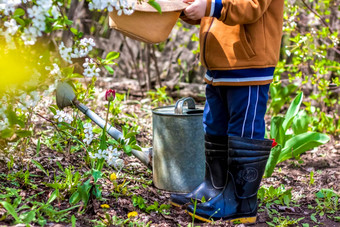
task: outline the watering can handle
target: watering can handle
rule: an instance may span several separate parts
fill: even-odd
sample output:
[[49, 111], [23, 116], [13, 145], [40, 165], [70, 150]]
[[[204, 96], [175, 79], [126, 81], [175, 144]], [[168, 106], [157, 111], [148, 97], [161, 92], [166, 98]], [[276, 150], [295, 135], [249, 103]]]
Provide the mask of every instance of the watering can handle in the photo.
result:
[[182, 98], [180, 99], [176, 102], [174, 110], [175, 110], [175, 114], [183, 114], [183, 107], [186, 102], [188, 106], [188, 109], [195, 109], [195, 103], [194, 99], [190, 97], [185, 97], [187, 98]]

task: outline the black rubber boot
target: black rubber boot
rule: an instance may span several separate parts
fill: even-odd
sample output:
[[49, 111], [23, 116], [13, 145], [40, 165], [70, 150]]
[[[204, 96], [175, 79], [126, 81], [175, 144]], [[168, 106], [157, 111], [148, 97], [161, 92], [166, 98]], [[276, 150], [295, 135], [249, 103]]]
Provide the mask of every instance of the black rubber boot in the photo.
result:
[[226, 182], [227, 170], [228, 165], [227, 158], [228, 157], [227, 153], [228, 137], [226, 136], [215, 136], [205, 135], [205, 146], [206, 164], [205, 177], [204, 181], [191, 192], [186, 194], [172, 194], [170, 198], [170, 202], [172, 205], [180, 207], [186, 204], [191, 203], [196, 199], [199, 203], [203, 197], [205, 201], [209, 201], [212, 198], [216, 196], [222, 191], [224, 187]]
[[195, 206], [191, 205], [188, 206], [187, 211], [190, 215], [195, 217], [196, 219], [208, 222], [212, 220], [223, 220], [240, 223], [255, 223], [257, 214], [257, 194], [271, 149], [272, 141], [270, 140], [259, 140], [237, 137], [229, 137], [229, 167], [227, 184], [221, 193], [208, 202], [199, 204]]

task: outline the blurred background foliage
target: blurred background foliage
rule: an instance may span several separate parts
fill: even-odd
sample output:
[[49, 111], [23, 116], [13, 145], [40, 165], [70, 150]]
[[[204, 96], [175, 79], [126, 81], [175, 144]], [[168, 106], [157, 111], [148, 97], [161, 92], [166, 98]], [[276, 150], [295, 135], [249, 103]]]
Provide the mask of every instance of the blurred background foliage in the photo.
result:
[[[308, 126], [314, 131], [329, 133], [338, 136], [340, 132], [339, 112], [340, 108], [339, 104], [340, 82], [339, 77], [340, 67], [339, 30], [340, 26], [339, 13], [339, 1], [333, 0], [314, 1], [308, 0], [285, 0], [284, 22], [280, 62], [278, 63], [270, 92], [271, 99], [268, 111], [270, 115], [275, 116], [283, 112], [287, 109], [290, 102], [300, 90], [304, 93], [303, 107], [308, 117]], [[182, 96], [189, 95], [194, 96], [198, 99], [204, 97], [204, 89], [202, 89], [204, 69], [199, 62], [199, 48], [198, 37], [199, 27], [188, 25], [179, 20], [167, 41], [156, 45], [142, 43], [132, 40], [109, 28], [107, 14], [102, 12], [91, 12], [87, 10], [86, 1], [72, 1], [67, 12], [69, 19], [74, 20], [74, 27], [86, 36], [93, 37], [100, 49], [98, 53], [104, 56], [110, 51], [117, 51], [121, 53], [114, 75], [107, 73], [106, 77], [113, 77], [113, 81], [119, 81], [124, 84], [123, 80], [134, 80], [136, 93], [143, 95], [147, 92], [165, 86], [172, 96]], [[72, 34], [64, 32], [63, 39], [65, 43]]]

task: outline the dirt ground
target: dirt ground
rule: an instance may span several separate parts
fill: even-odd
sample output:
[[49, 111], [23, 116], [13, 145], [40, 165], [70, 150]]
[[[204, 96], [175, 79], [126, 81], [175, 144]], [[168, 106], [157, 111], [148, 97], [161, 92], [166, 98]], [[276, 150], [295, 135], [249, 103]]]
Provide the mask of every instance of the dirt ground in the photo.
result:
[[[272, 177], [263, 180], [261, 185], [279, 187], [282, 183], [286, 189], [292, 189], [293, 203], [290, 207], [272, 204], [269, 208], [263, 204], [259, 209], [257, 223], [251, 226], [268, 226], [267, 222], [273, 222], [267, 209], [275, 209], [282, 217], [299, 218], [305, 218], [298, 223], [313, 226], [340, 226], [340, 222], [335, 222], [333, 217], [340, 216], [340, 211], [330, 215], [316, 216], [318, 223], [314, 222], [311, 217], [315, 210], [309, 209], [309, 205], [316, 206], [315, 193], [323, 188], [332, 189], [339, 194], [340, 190], [340, 143], [333, 138], [329, 143], [302, 155], [300, 160], [289, 160], [278, 165]], [[105, 214], [113, 215], [126, 220], [128, 212], [137, 211], [139, 215], [134, 219], [140, 223], [151, 223], [151, 226], [189, 226], [192, 222], [192, 218], [179, 208], [171, 208], [164, 214], [154, 212], [146, 213], [133, 206], [131, 195], [141, 196], [146, 200], [148, 205], [152, 204], [156, 201], [160, 204], [169, 204], [170, 192], [158, 189], [152, 184], [152, 172], [134, 157], [124, 156], [125, 167], [122, 172], [118, 174], [117, 184], [129, 181], [127, 195], [112, 196], [115, 187], [107, 177], [101, 180], [105, 201], [91, 200], [84, 214], [73, 212], [77, 219], [77, 226], [90, 226], [94, 225], [91, 220], [105, 219]], [[83, 162], [84, 151], [73, 153], [63, 153], [50, 150], [42, 143], [39, 157], [34, 156], [36, 145], [36, 137], [30, 143], [25, 153], [24, 162], [32, 157], [52, 173], [58, 174], [57, 161], [65, 167], [74, 166], [76, 170], [83, 172], [87, 171]], [[142, 110], [139, 104], [134, 105], [130, 103], [124, 111], [133, 112], [140, 117], [141, 131], [137, 138], [138, 142], [143, 146], [152, 146], [152, 134], [150, 113]], [[46, 200], [53, 190], [41, 182], [51, 182], [54, 176], [45, 176], [31, 179], [39, 187], [35, 190], [22, 188], [22, 194], [23, 198], [42, 192], [37, 199]], [[49, 122], [37, 117], [35, 131], [38, 137], [40, 130], [47, 130]], [[229, 224], [220, 221], [207, 224], [195, 220], [194, 226], [228, 226]], [[62, 209], [69, 207], [68, 198], [52, 205]], [[7, 219], [0, 221], [0, 226], [5, 226], [14, 222], [9, 216]], [[7, 174], [8, 170], [5, 163], [1, 162], [0, 167], [0, 173]], [[31, 166], [30, 170], [32, 174], [45, 175], [38, 169]], [[14, 187], [11, 182], [2, 178], [2, 186]], [[67, 223], [48, 223], [48, 226], [71, 226]], [[313, 170], [314, 174], [314, 183], [310, 185], [310, 174]], [[107, 204], [111, 207], [107, 209], [100, 208], [103, 203]], [[0, 207], [0, 218], [5, 210]], [[96, 111], [101, 112], [99, 106]]]

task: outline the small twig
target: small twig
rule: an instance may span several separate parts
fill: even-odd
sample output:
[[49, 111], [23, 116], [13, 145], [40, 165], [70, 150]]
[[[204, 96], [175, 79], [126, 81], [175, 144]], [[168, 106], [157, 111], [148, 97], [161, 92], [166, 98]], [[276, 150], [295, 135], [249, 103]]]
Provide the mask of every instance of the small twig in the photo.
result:
[[313, 9], [303, 0], [301, 0], [304, 5], [312, 12], [317, 16], [318, 16], [321, 21], [325, 26], [329, 28], [330, 32], [333, 33], [333, 31], [323, 18]]
[[161, 88], [162, 86], [160, 75], [160, 71], [159, 70], [157, 58], [155, 52], [155, 48], [153, 44], [152, 46], [152, 54], [151, 56], [155, 63], [156, 74], [158, 83]]
[[123, 36], [123, 39], [124, 43], [128, 50], [131, 56], [132, 61], [136, 72], [138, 81], [142, 94], [143, 97], [144, 95], [141, 82], [141, 76], [139, 72], [139, 68], [137, 63], [136, 62], [133, 52], [131, 48], [128, 44], [125, 36]]

